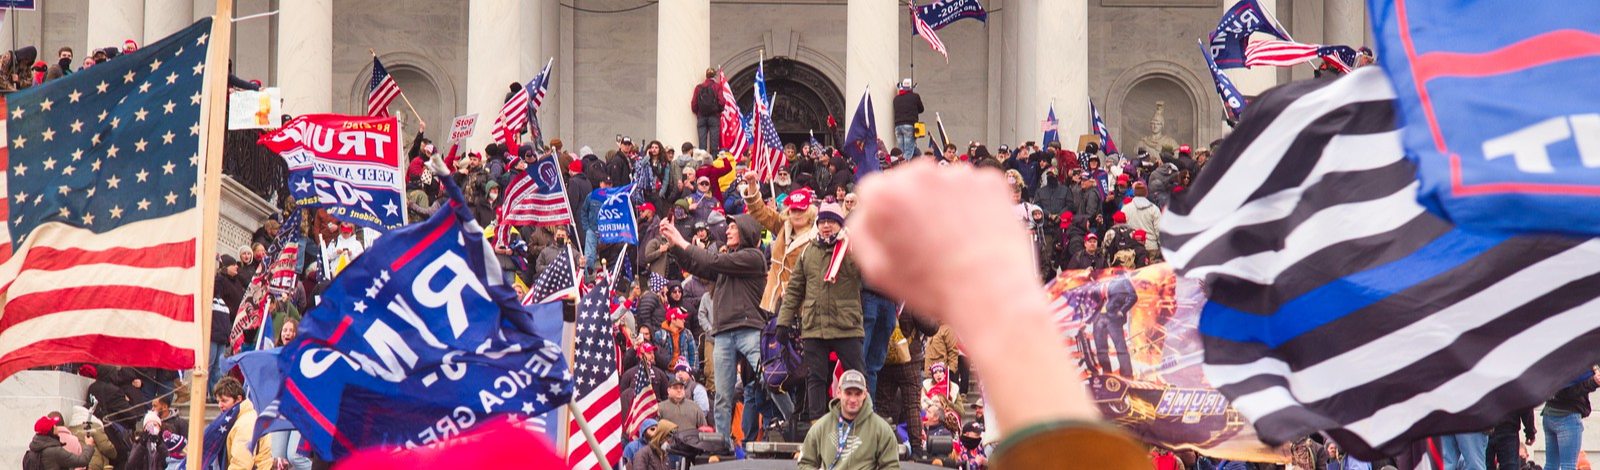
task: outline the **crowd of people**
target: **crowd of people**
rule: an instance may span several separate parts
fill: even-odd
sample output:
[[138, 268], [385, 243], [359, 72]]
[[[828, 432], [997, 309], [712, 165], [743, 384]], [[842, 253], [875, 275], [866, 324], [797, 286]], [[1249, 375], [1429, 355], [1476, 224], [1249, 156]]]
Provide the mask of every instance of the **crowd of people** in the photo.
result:
[[[997, 444], [986, 431], [995, 423], [1024, 426], [1067, 415], [1092, 420], [1092, 406], [1056, 397], [1083, 394], [1073, 374], [1027, 381], [1014, 365], [996, 362], [995, 326], [978, 326], [952, 312], [1037, 286], [1067, 269], [1140, 268], [1160, 261], [1162, 208], [1204, 168], [1213, 146], [1139, 149], [1127, 155], [1104, 151], [1097, 143], [1069, 150], [1059, 141], [988, 145], [979, 142], [922, 149], [913, 125], [924, 108], [908, 79], [893, 102], [897, 144], [877, 156], [885, 172], [930, 172], [935, 165], [1003, 176], [1010, 211], [995, 215], [933, 190], [987, 191], [981, 180], [953, 181], [876, 196], [883, 208], [917, 207], [893, 214], [856, 193], [859, 168], [836, 147], [786, 144], [784, 165], [764, 182], [743, 157], [718, 149], [702, 112], [700, 141], [671, 145], [619, 135], [611, 149], [572, 148], [560, 139], [512, 146], [491, 142], [480, 151], [441, 152], [422, 126], [409, 144], [406, 199], [411, 224], [428, 219], [448, 198], [426, 162], [441, 158], [479, 224], [489, 228], [505, 279], [523, 293], [570, 252], [587, 284], [616, 271], [616, 261], [630, 264], [612, 288], [624, 402], [647, 392], [659, 399], [658, 417], [642, 421], [623, 453], [629, 469], [665, 469], [685, 456], [673, 451], [674, 429], [715, 432], [734, 445], [757, 440], [798, 441], [800, 468], [894, 468], [899, 460], [944, 460], [967, 470], [986, 469]], [[39, 419], [28, 454], [45, 468], [173, 468], [183, 461], [188, 425], [171, 407], [177, 372], [82, 364], [77, 373], [94, 379], [87, 406]], [[211, 330], [211, 365], [233, 351], [232, 331], [250, 282], [269, 267], [280, 230], [295, 230], [321, 246], [303, 253], [297, 291], [266, 303], [278, 346], [293, 340], [300, 313], [316, 307], [318, 294], [343, 261], [359, 256], [367, 244], [357, 227], [313, 210], [300, 227], [267, 220], [250, 243], [219, 257]], [[213, 369], [209, 394], [236, 422], [223, 450], [227, 469], [312, 468], [314, 461], [294, 433], [275, 433], [250, 451], [247, 432], [257, 413], [237, 380]], [[570, 225], [496, 227], [510, 182], [547, 156], [557, 160], [571, 209]], [[1566, 388], [1544, 408], [1551, 470], [1574, 470], [1581, 428], [1597, 378]], [[1523, 469], [1516, 432], [1534, 433], [1531, 415], [1511, 417], [1491, 434], [1446, 437], [1461, 469]], [[604, 243], [599, 240], [600, 200], [594, 190], [634, 185], [638, 243]], [[58, 65], [40, 67], [30, 47], [0, 55], [0, 88], [20, 89], [71, 73], [72, 50], [63, 47]], [[1293, 470], [1371, 470], [1373, 464], [1347, 458], [1333, 446], [1307, 441], [1291, 447]], [[1005, 259], [1025, 246], [1026, 278], [975, 275], [969, 285], [934, 289], [969, 275], [951, 268], [982, 259]], [[1248, 464], [1156, 449], [1148, 455], [1155, 467], [1240, 469]], [[911, 248], [882, 246], [882, 239], [918, 239], [923, 253], [959, 253], [962, 261], [900, 256], [893, 269], [882, 264], [883, 254]], [[991, 421], [984, 411], [987, 397], [1010, 404], [1039, 402], [1038, 408]], [[1023, 347], [1065, 353], [1047, 327]], [[852, 243], [864, 217], [877, 231], [877, 244]], [[991, 227], [998, 216], [1027, 238]], [[83, 66], [111, 59], [116, 53], [98, 50]], [[1041, 380], [1066, 382], [1066, 387], [1044, 392]], [[935, 441], [950, 445], [932, 456]], [[925, 194], [927, 201], [893, 200]]]

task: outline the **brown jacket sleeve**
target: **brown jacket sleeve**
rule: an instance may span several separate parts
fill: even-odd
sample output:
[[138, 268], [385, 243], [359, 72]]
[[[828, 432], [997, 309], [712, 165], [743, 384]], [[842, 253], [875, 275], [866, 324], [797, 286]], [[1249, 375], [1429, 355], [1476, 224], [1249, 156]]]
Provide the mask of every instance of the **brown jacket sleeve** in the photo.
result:
[[753, 191], [749, 190], [754, 188], [747, 188], [746, 193], [742, 195], [745, 200], [748, 213], [755, 219], [768, 231], [776, 234], [782, 228], [785, 221], [783, 215], [764, 205], [759, 188]]
[[1036, 425], [1006, 437], [999, 446], [990, 462], [990, 467], [996, 470], [1028, 469], [1033, 470], [1149, 470], [1151, 463], [1143, 447], [1121, 431], [1104, 424], [1073, 421], [1062, 421]]

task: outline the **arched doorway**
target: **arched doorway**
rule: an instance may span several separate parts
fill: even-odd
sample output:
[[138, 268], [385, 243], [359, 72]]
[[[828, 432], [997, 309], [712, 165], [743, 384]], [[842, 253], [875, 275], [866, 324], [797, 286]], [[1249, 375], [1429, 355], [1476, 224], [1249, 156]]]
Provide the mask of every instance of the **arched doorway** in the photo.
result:
[[[817, 140], [825, 145], [836, 145], [843, 140], [844, 127], [847, 123], [843, 96], [838, 87], [818, 69], [798, 61], [782, 57], [776, 57], [765, 61], [765, 76], [769, 94], [776, 96], [773, 106], [773, 121], [782, 143], [804, 145], [813, 131]], [[747, 114], [752, 108], [754, 97], [753, 84], [757, 66], [752, 65], [733, 75], [728, 81], [737, 96], [741, 111]], [[831, 115], [838, 126], [831, 128], [827, 124]]]

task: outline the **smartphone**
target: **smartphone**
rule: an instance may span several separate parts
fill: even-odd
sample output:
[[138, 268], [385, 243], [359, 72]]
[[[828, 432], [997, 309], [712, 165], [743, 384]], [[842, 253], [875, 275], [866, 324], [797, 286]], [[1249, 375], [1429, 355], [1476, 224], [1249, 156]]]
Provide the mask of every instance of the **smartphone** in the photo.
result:
[[620, 133], [615, 135], [615, 141], [620, 143], [622, 140], [622, 136]]

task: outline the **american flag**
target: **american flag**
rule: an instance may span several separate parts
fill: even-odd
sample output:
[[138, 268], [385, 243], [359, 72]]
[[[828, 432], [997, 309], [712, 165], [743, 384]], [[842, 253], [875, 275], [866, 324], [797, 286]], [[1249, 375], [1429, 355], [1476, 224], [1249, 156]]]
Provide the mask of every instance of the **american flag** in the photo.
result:
[[824, 150], [824, 146], [814, 137], [814, 132], [809, 132], [809, 140], [807, 145], [816, 152], [821, 152]]
[[505, 193], [506, 200], [497, 210], [497, 227], [530, 225], [539, 226], [560, 226], [572, 224], [571, 211], [566, 191], [553, 153], [540, 159], [526, 171], [514, 177]]
[[1263, 66], [1287, 67], [1310, 61], [1315, 58], [1321, 58], [1343, 73], [1349, 73], [1353, 68], [1356, 51], [1348, 46], [1327, 46], [1278, 40], [1252, 41], [1246, 48], [1246, 67]]
[[524, 88], [531, 89], [527, 110], [529, 128], [534, 141], [542, 146], [543, 141], [537, 114], [548, 92], [553, 62], [553, 56], [542, 71], [531, 80]]
[[494, 130], [496, 134], [514, 154], [518, 138], [527, 122], [529, 114], [526, 109], [530, 102], [528, 87], [523, 87], [505, 103], [495, 121]]
[[248, 330], [254, 329], [258, 330], [258, 337], [268, 334], [271, 325], [263, 325], [264, 317], [270, 317], [267, 307], [273, 268], [279, 264], [277, 260], [282, 256], [292, 257], [298, 254], [297, 250], [291, 253], [285, 253], [282, 248], [298, 239], [303, 212], [295, 209], [285, 220], [270, 250], [265, 258], [258, 261], [261, 267], [248, 285], [235, 319], [230, 335], [231, 352], [236, 353], [244, 350], [245, 334]]
[[718, 74], [718, 80], [723, 108], [720, 120], [721, 134], [720, 138], [721, 148], [737, 156], [743, 154], [744, 148], [749, 142], [749, 137], [744, 124], [746, 120], [738, 108], [737, 100], [730, 87], [723, 71], [719, 69]]
[[908, 2], [913, 24], [917, 34], [927, 41], [931, 48], [942, 55], [948, 64], [948, 53], [946, 47], [938, 37], [934, 29], [927, 24], [917, 13], [917, 7], [914, 1]]
[[667, 288], [669, 281], [660, 274], [653, 272], [649, 272], [649, 286], [651, 291], [661, 292]]
[[753, 169], [758, 173], [760, 181], [770, 181], [776, 174], [776, 169], [787, 166], [786, 156], [782, 153], [782, 145], [772, 120], [772, 103], [768, 96], [764, 72], [764, 65], [758, 65], [755, 81], [755, 111], [756, 117], [754, 124], [758, 135], [756, 145], [756, 151], [753, 157]]
[[570, 248], [566, 248], [545, 270], [538, 275], [533, 287], [522, 300], [522, 304], [527, 305], [539, 304], [558, 301], [571, 296], [577, 296], [579, 292], [577, 281], [580, 276], [574, 261]]
[[653, 367], [642, 363], [637, 369], [633, 386], [635, 392], [633, 402], [630, 407], [625, 428], [628, 436], [636, 436], [642, 423], [646, 419], [656, 419], [659, 415], [659, 402], [655, 395], [650, 379]]
[[[603, 458], [614, 468], [621, 458], [623, 426], [618, 373], [619, 360], [611, 323], [609, 319], [607, 294], [610, 290], [603, 281], [585, 295], [578, 304], [575, 343], [575, 406], [582, 414], [604, 454]], [[601, 469], [599, 462], [575, 419], [569, 424], [567, 461], [572, 470]]]
[[193, 368], [198, 339], [195, 318], [201, 276], [196, 249], [202, 221], [199, 207], [204, 93], [211, 19], [206, 19], [113, 62], [0, 98], [0, 165], [7, 174], [0, 181], [0, 282], [0, 379], [27, 368], [81, 362], [173, 369]]
[[392, 101], [401, 94], [401, 90], [378, 58], [374, 56], [371, 78], [369, 84], [369, 94], [367, 116], [374, 117], [389, 117], [388, 108]]

